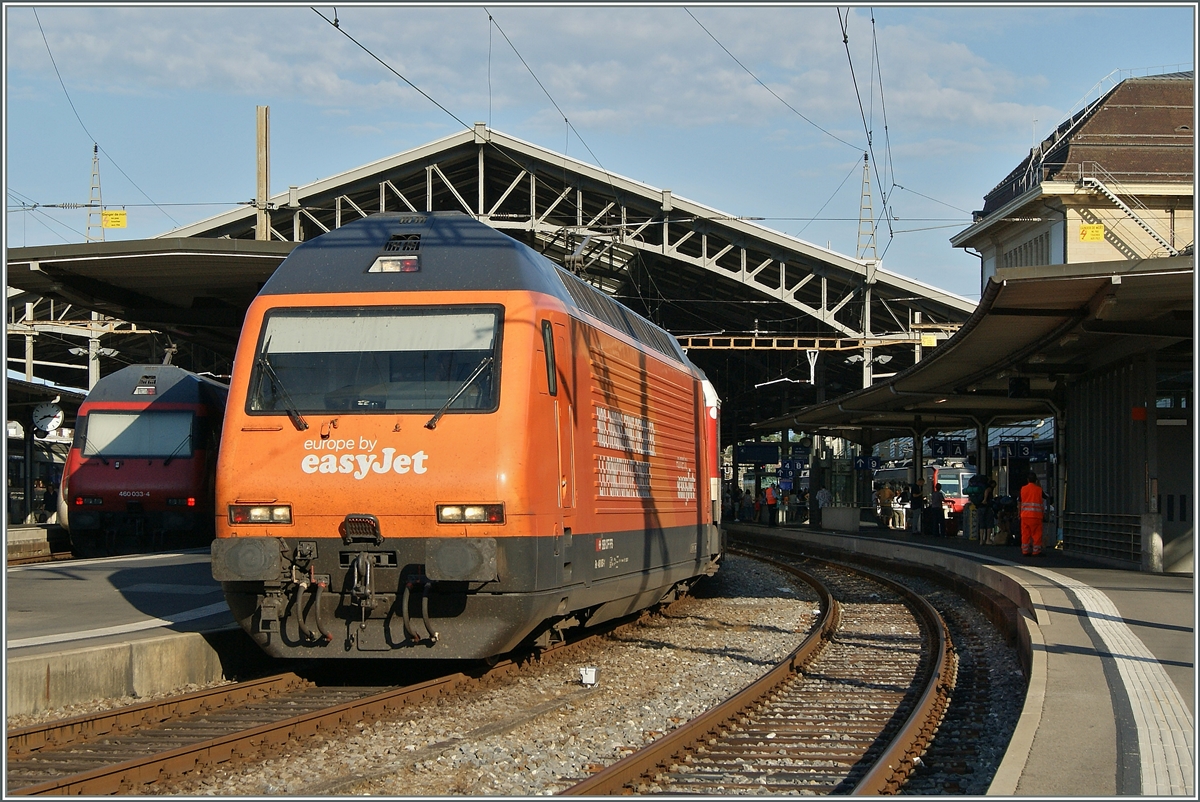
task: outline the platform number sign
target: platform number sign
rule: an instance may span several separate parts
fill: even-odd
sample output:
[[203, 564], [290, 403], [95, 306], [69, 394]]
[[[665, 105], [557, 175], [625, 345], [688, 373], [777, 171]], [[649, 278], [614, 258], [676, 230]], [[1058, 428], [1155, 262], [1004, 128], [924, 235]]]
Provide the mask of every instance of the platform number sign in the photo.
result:
[[854, 459], [854, 468], [857, 470], [876, 470], [880, 468], [881, 464], [880, 458], [875, 456], [859, 456]]
[[935, 458], [958, 457], [965, 457], [967, 454], [967, 442], [964, 440], [930, 440], [930, 455]]
[[999, 453], [1002, 459], [1007, 457], [1029, 459], [1032, 455], [1032, 444], [1028, 442], [1016, 441], [1002, 441], [999, 445]]

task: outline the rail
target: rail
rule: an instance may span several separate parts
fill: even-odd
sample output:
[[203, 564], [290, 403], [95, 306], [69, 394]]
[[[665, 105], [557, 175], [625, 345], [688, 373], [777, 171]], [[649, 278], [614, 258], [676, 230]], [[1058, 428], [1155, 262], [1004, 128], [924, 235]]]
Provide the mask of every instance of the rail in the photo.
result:
[[[688, 759], [684, 756], [702, 752], [728, 732], [756, 717], [769, 699], [782, 695], [782, 689], [797, 679], [837, 635], [844, 612], [823, 582], [789, 565], [753, 555], [801, 578], [816, 589], [821, 599], [821, 619], [802, 644], [770, 672], [721, 705], [692, 720], [675, 731], [562, 792], [566, 795], [589, 795], [627, 792], [641, 781]], [[957, 666], [945, 624], [931, 604], [904, 586], [856, 567], [829, 562], [839, 570], [856, 574], [899, 595], [921, 620], [931, 642], [932, 666], [917, 702], [882, 750], [878, 752], [863, 775], [854, 782], [853, 794], [895, 794], [919, 762], [918, 758], [928, 747], [947, 708]], [[774, 751], [788, 759], [788, 745], [782, 738]], [[775, 738], [774, 731], [764, 737]]]

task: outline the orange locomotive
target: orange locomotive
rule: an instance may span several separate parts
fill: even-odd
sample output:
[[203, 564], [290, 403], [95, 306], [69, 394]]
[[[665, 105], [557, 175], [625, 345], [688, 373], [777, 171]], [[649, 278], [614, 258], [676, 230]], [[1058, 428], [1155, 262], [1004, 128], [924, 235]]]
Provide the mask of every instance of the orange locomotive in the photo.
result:
[[236, 357], [218, 465], [216, 534], [211, 567], [237, 620], [268, 654], [281, 657], [490, 658], [528, 642], [546, 645], [572, 626], [596, 624], [670, 599], [716, 568], [723, 553], [719, 523], [716, 392], [671, 336], [522, 244], [461, 213], [370, 216], [298, 246], [265, 285], [247, 313]]

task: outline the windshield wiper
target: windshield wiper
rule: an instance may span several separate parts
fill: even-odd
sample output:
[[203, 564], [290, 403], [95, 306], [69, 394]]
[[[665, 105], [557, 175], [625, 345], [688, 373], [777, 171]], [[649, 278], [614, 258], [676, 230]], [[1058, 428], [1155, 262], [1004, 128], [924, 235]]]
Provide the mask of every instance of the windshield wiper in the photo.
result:
[[101, 452], [97, 449], [92, 453], [86, 453], [90, 445], [90, 441], [85, 435], [84, 440], [83, 456], [86, 458], [94, 456], [99, 458], [104, 465], [108, 465], [108, 461]]
[[267, 374], [282, 397], [285, 405], [285, 409], [294, 426], [301, 431], [306, 430], [309, 426], [296, 407], [289, 394], [270, 363], [265, 353], [258, 358], [258, 363]]
[[438, 421], [447, 410], [466, 390], [484, 370], [487, 367], [493, 362], [493, 357], [487, 355], [479, 364], [463, 383], [455, 392], [425, 425], [425, 428], [433, 430], [436, 426]]
[[189, 433], [164, 460], [163, 465], [165, 467], [176, 457], [184, 445], [188, 443], [191, 439], [191, 434]]

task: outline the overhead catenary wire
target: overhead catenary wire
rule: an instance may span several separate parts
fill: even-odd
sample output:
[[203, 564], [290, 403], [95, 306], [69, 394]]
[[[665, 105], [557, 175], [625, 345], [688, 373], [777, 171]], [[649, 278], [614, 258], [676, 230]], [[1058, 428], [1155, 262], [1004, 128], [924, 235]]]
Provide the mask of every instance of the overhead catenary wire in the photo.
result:
[[[569, 141], [569, 133], [573, 131], [595, 163], [605, 173], [610, 187], [616, 193], [610, 174], [572, 123], [521, 54], [503, 28], [485, 6], [484, 11], [488, 13], [489, 21], [501, 34], [510, 47], [558, 112], [563, 119], [567, 129]], [[489, 85], [489, 99], [490, 97], [490, 83]]]
[[[331, 26], [340, 32], [365, 53], [424, 97], [457, 122], [466, 130], [474, 130], [473, 126], [469, 125], [461, 118], [394, 68], [379, 56], [346, 31], [335, 15], [335, 19], [331, 20], [314, 7], [309, 8]], [[562, 114], [561, 110], [537, 77], [533, 72], [499, 25], [489, 12], [489, 66], [488, 70], [489, 92], [489, 126], [491, 113], [491, 67], [490, 26], [494, 24], [510, 45], [558, 111]], [[511, 154], [489, 142], [496, 152], [520, 169], [525, 169], [525, 165], [521, 164]], [[576, 134], [596, 163], [607, 175], [607, 171], [595, 156], [591, 149], [563, 114], [564, 119], [571, 130], [575, 130]], [[612, 184], [611, 176], [608, 183]]]
[[468, 130], [472, 130], [472, 127], [398, 71], [360, 42], [342, 27], [335, 12], [335, 19], [331, 20], [314, 7], [310, 7], [311, 10], [382, 66], [404, 82]]
[[151, 205], [159, 209], [177, 228], [180, 224], [159, 204], [152, 199], [124, 170], [90, 132], [84, 123], [69, 94], [55, 60], [35, 7], [33, 13], [52, 65], [56, 75], [73, 113], [86, 135], [131, 185], [149, 201]]
[[794, 113], [810, 125], [832, 138], [859, 151], [861, 147], [845, 140], [821, 126], [806, 116], [785, 100], [781, 96], [768, 86], [736, 56], [705, 26], [695, 16], [688, 8], [683, 9], [708, 36], [756, 82], [765, 89]]

